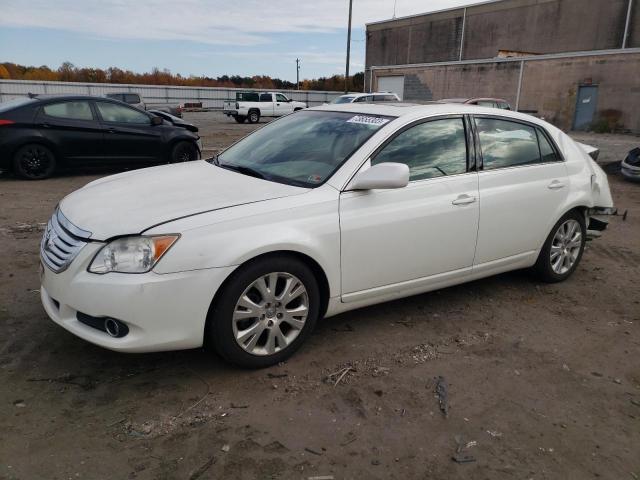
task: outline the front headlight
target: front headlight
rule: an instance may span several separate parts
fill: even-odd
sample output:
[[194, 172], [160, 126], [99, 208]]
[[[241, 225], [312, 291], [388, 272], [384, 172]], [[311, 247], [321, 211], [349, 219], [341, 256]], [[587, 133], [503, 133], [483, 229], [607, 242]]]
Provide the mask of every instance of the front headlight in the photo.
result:
[[119, 238], [106, 245], [98, 252], [87, 270], [92, 273], [102, 274], [110, 272], [127, 273], [145, 273], [150, 271], [167, 251], [178, 239], [180, 235], [165, 235], [161, 236], [136, 236]]

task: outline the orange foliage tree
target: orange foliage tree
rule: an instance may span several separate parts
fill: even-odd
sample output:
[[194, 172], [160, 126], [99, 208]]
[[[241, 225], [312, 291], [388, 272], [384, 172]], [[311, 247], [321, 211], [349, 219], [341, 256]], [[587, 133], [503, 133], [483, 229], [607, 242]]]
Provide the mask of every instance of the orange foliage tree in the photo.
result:
[[[5, 62], [0, 64], [0, 79], [34, 80], [101, 83], [190, 86], [275, 89], [296, 89], [296, 84], [289, 81], [262, 75], [257, 75], [249, 77], [223, 75], [215, 78], [204, 76], [196, 76], [184, 77], [179, 74], [173, 74], [168, 69], [161, 70], [155, 67], [151, 72], [139, 73], [114, 67], [110, 67], [105, 70], [97, 68], [78, 68], [70, 62], [64, 62], [59, 68], [54, 70], [46, 66], [34, 67]], [[339, 91], [344, 90], [344, 76], [334, 75], [335, 76], [301, 81], [300, 88], [304, 90], [318, 90]], [[363, 73], [358, 73], [349, 79], [349, 91], [362, 91], [364, 77]]]

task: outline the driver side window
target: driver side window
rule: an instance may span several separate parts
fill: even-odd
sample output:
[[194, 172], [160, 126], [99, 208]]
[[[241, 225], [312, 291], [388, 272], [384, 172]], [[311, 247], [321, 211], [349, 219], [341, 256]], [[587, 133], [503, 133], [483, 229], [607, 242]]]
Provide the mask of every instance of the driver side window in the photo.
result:
[[410, 167], [410, 181], [414, 181], [443, 176], [465, 173], [467, 168], [467, 153], [465, 129], [462, 118], [449, 118], [430, 121], [413, 126], [398, 135], [380, 150], [371, 161], [372, 165], [387, 162], [405, 163]]
[[288, 98], [286, 97], [282, 94], [276, 94], [276, 100], [279, 102], [288, 102]]

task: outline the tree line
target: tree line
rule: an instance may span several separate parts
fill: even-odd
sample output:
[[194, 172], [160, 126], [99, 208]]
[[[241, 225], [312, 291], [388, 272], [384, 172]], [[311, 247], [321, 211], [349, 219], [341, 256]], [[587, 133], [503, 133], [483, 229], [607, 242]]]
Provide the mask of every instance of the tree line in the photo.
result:
[[[284, 89], [296, 89], [295, 83], [289, 81], [262, 75], [251, 76], [225, 75], [216, 77], [200, 76], [183, 76], [164, 69], [153, 68], [151, 72], [139, 73], [114, 67], [110, 67], [106, 69], [92, 68], [79, 68], [68, 62], [64, 62], [58, 69], [52, 69], [47, 66], [27, 66], [6, 62], [0, 64], [0, 79], [80, 82], [99, 83], [134, 84], [183, 86], [242, 88]], [[329, 77], [322, 77], [315, 79], [305, 79], [300, 82], [300, 90], [316, 90], [343, 91], [345, 87], [344, 75], [334, 75]], [[361, 71], [349, 78], [348, 91], [362, 91], [364, 83], [364, 75]]]

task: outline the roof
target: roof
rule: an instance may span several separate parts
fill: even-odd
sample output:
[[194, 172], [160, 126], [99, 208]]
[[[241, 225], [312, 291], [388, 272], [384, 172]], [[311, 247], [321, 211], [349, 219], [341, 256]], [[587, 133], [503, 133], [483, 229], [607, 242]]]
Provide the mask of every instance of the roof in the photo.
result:
[[347, 93], [340, 96], [341, 97], [359, 97], [373, 95], [397, 95], [393, 92], [358, 92], [354, 93]]
[[104, 100], [112, 100], [102, 96], [91, 95], [73, 94], [36, 94], [34, 95], [30, 95], [30, 98], [37, 100], [45, 101], [50, 100], [78, 100], [76, 99], [85, 100], [89, 99]]
[[455, 103], [434, 103], [421, 105], [410, 103], [360, 103], [338, 104], [328, 104], [308, 109], [318, 111], [330, 111], [369, 115], [377, 115], [395, 117], [413, 117], [418, 118], [437, 115], [457, 115], [455, 114], [496, 115], [518, 119], [533, 123], [549, 126], [547, 122], [527, 114], [502, 109], [465, 104]]

